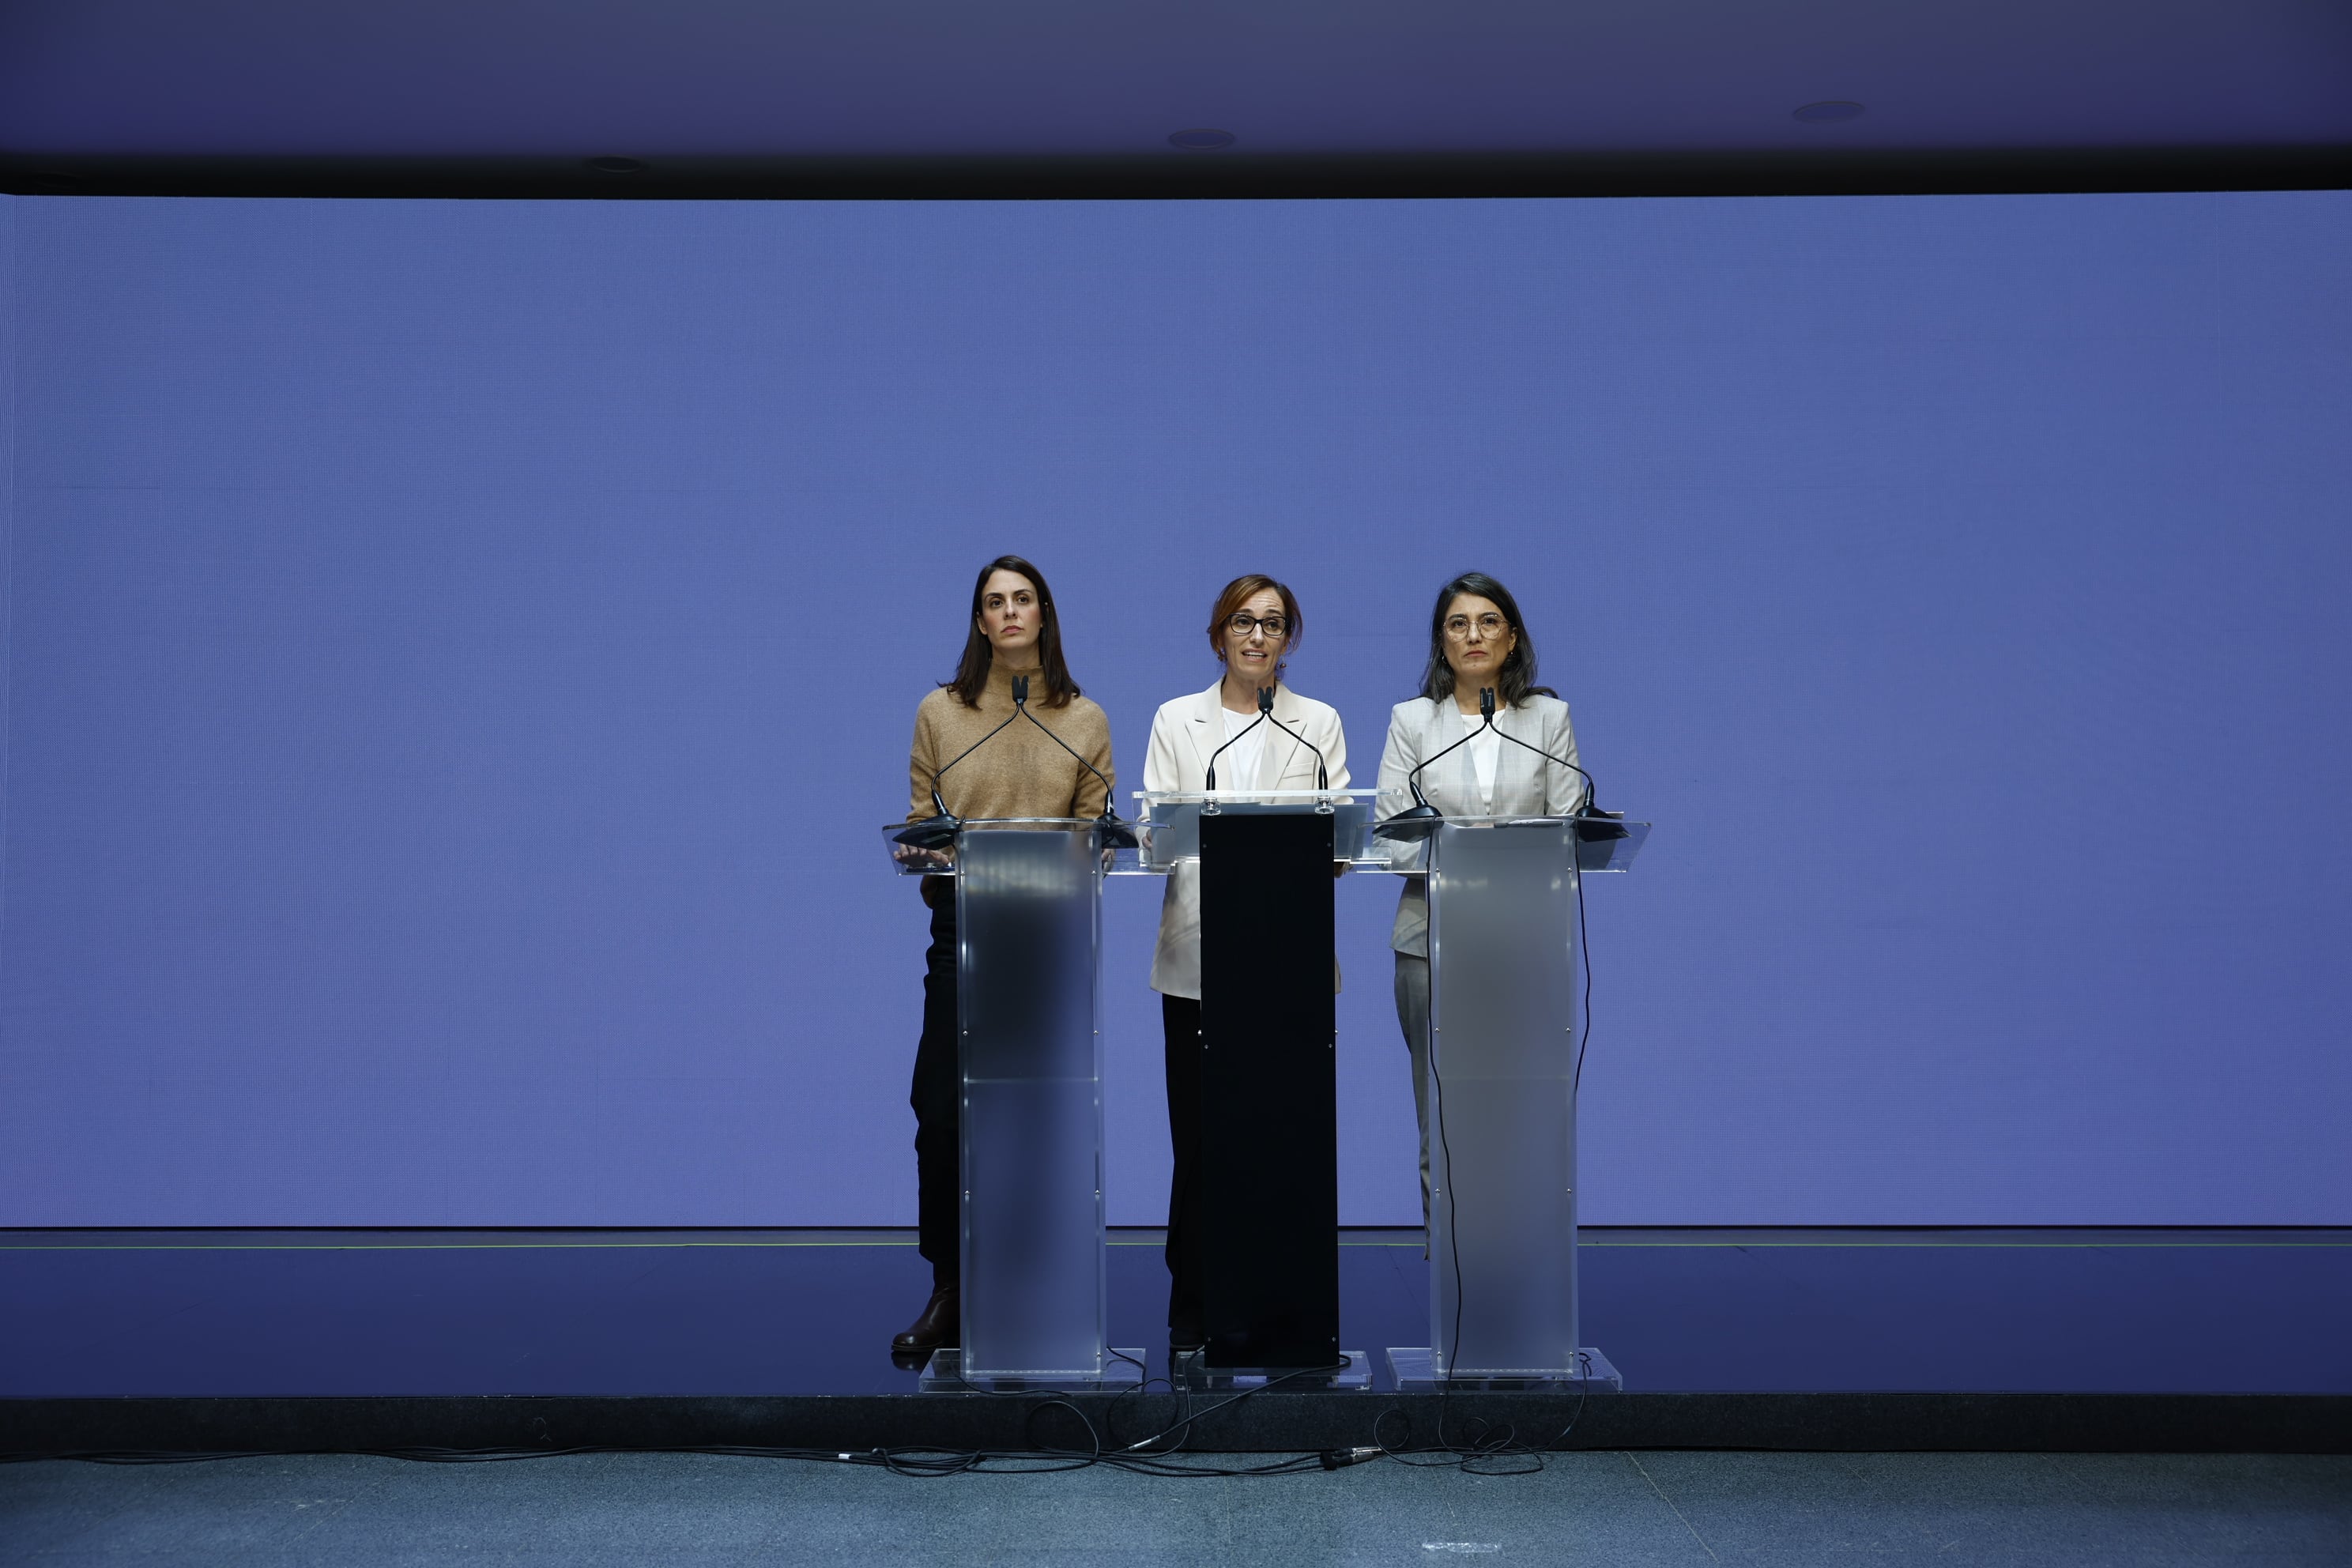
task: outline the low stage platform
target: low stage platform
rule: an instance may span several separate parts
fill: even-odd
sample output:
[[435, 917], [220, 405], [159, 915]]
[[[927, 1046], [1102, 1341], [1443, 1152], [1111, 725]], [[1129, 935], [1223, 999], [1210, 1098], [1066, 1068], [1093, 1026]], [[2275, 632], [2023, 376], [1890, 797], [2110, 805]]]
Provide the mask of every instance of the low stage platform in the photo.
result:
[[1516, 1441], [1576, 1447], [2348, 1451], [2352, 1430], [2352, 1231], [1590, 1231], [1583, 1261], [1585, 1335], [1624, 1375], [1622, 1394], [1400, 1394], [1388, 1383], [1385, 1349], [1428, 1342], [1428, 1274], [1417, 1233], [1348, 1231], [1341, 1245], [1343, 1338], [1370, 1352], [1375, 1385], [1366, 1392], [1268, 1390], [1236, 1403], [1168, 1392], [1158, 1234], [1114, 1232], [1109, 1277], [1114, 1342], [1151, 1346], [1142, 1393], [1064, 1396], [918, 1394], [916, 1370], [893, 1365], [887, 1341], [920, 1303], [929, 1277], [908, 1233], [888, 1231], [0, 1232], [0, 1452], [621, 1447], [1073, 1448], [1132, 1442], [1184, 1422], [1192, 1448], [1251, 1452], [1420, 1446], [1510, 1428]]

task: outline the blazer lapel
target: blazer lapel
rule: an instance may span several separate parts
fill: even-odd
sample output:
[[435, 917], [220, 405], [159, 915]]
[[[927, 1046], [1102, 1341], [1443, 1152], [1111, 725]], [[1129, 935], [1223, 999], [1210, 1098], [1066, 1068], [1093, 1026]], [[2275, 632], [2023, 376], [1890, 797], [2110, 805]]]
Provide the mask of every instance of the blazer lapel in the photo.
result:
[[[1279, 789], [1293, 763], [1303, 759], [1311, 763], [1311, 755], [1294, 739], [1270, 722], [1265, 725], [1265, 743], [1261, 752], [1257, 788], [1262, 791]], [[1285, 685], [1276, 684], [1272, 718], [1293, 731], [1303, 732], [1301, 704]]]
[[[1475, 810], [1474, 797], [1468, 785], [1473, 776], [1465, 772], [1468, 746], [1461, 746], [1433, 763], [1422, 775], [1423, 789], [1443, 811], [1454, 815], [1467, 815]], [[1465, 736], [1454, 701], [1450, 697], [1425, 703], [1422, 754], [1424, 761], [1435, 757]]]
[[[1528, 787], [1537, 758], [1523, 746], [1504, 739], [1500, 744], [1491, 810], [1494, 815], [1519, 815], [1527, 812]], [[1529, 711], [1514, 708], [1497, 710], [1496, 726], [1505, 735], [1537, 743], [1528, 732], [1530, 721], [1538, 716]]]
[[1203, 781], [1195, 789], [1205, 788], [1205, 777], [1210, 757], [1223, 744], [1225, 739], [1222, 716], [1221, 680], [1193, 699], [1192, 721], [1186, 727], [1187, 735], [1193, 748], [1196, 774]]

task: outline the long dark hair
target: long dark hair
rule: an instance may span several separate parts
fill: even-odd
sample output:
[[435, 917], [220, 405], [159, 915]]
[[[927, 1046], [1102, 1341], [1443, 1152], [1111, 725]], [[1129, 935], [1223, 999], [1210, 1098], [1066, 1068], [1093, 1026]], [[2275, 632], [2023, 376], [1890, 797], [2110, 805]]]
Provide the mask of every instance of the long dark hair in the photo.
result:
[[1536, 650], [1514, 598], [1502, 583], [1482, 573], [1465, 573], [1450, 581], [1439, 592], [1432, 613], [1430, 653], [1422, 685], [1422, 696], [1436, 702], [1454, 696], [1454, 673], [1444, 657], [1444, 622], [1454, 600], [1464, 594], [1485, 598], [1496, 604], [1516, 635], [1515, 647], [1499, 669], [1496, 689], [1500, 705], [1512, 709], [1531, 694], [1558, 698], [1553, 689], [1535, 684], [1537, 670]]
[[992, 646], [980, 629], [979, 618], [988, 578], [1000, 570], [1025, 577], [1036, 591], [1041, 614], [1037, 644], [1043, 692], [1037, 705], [1049, 708], [1063, 708], [1082, 692], [1068, 672], [1062, 649], [1057, 613], [1050, 588], [1037, 568], [1021, 557], [1008, 554], [996, 558], [980, 569], [972, 590], [966, 644], [953, 679], [940, 684], [967, 708], [976, 708], [988, 682], [993, 658]]

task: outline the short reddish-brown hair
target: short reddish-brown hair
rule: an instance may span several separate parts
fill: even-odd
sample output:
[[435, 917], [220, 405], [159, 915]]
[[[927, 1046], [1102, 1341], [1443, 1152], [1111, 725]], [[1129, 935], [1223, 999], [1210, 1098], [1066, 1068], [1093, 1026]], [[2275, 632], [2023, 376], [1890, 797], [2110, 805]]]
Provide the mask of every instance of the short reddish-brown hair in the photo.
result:
[[1269, 588], [1278, 595], [1289, 627], [1282, 649], [1286, 656], [1297, 646], [1302, 629], [1302, 619], [1295, 596], [1286, 584], [1263, 574], [1248, 574], [1232, 580], [1218, 595], [1207, 628], [1208, 639], [1223, 662], [1224, 656], [1223, 638], [1225, 624], [1254, 595]]

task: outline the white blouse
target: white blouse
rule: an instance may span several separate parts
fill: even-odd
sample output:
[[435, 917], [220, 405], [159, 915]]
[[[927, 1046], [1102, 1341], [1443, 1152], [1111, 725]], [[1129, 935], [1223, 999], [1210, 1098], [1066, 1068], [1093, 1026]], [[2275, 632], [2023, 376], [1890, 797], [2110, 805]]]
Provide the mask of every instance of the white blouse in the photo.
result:
[[1272, 726], [1259, 721], [1261, 717], [1257, 712], [1240, 713], [1222, 709], [1226, 746], [1214, 763], [1220, 784], [1219, 794], [1239, 793], [1255, 787], [1264, 750], [1265, 735]]
[[1476, 713], [1459, 714], [1466, 731], [1474, 736], [1466, 744], [1482, 805], [1491, 812], [1494, 797], [1494, 787], [1502, 740], [1499, 731], [1486, 725], [1483, 716]]

